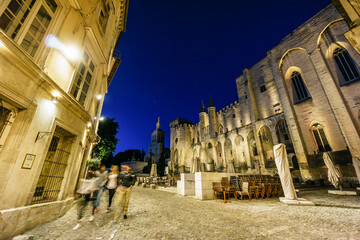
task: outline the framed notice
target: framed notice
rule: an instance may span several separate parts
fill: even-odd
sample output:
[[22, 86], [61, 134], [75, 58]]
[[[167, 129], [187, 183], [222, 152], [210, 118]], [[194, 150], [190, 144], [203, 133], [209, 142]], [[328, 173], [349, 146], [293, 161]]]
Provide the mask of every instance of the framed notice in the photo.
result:
[[25, 158], [22, 165], [22, 168], [27, 169], [31, 169], [36, 156], [32, 154], [26, 154]]

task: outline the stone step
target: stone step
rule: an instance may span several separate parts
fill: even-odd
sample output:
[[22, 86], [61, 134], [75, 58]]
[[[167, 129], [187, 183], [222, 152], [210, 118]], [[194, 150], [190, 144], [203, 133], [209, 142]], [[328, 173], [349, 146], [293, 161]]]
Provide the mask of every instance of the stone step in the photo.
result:
[[328, 190], [329, 195], [330, 194], [341, 195], [353, 195], [351, 196], [357, 195], [356, 191], [349, 191], [333, 190]]

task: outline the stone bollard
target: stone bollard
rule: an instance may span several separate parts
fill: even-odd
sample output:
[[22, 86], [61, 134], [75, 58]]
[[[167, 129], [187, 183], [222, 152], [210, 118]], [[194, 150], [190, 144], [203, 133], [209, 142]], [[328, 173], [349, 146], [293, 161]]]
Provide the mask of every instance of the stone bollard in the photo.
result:
[[142, 183], [141, 187], [142, 185], [142, 188], [146, 188], [146, 183]]
[[151, 184], [150, 187], [152, 189], [156, 189], [156, 185], [155, 184]]

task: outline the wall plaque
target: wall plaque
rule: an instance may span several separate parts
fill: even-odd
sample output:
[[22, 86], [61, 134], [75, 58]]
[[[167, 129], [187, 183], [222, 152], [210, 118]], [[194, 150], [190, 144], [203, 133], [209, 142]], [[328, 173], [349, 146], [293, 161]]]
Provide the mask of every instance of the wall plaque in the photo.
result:
[[27, 169], [31, 169], [36, 156], [37, 155], [30, 154], [26, 154], [25, 158], [22, 165], [22, 168]]

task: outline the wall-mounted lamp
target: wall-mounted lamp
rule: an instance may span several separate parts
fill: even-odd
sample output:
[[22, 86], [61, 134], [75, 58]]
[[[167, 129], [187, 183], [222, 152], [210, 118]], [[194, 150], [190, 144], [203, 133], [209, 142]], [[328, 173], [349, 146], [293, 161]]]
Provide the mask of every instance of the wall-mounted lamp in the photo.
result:
[[96, 95], [96, 99], [99, 100], [103, 99], [102, 98], [102, 96], [103, 95], [100, 94]]
[[46, 36], [45, 41], [45, 43], [48, 47], [56, 49], [60, 51], [68, 60], [73, 61], [79, 60], [80, 56], [80, 54], [78, 48], [70, 45], [66, 45], [61, 42], [55, 35], [49, 34], [51, 35]]
[[106, 118], [102, 116], [98, 119], [101, 121], [102, 121]]
[[89, 129], [92, 125], [90, 121], [87, 125], [87, 126]]
[[51, 102], [52, 101], [55, 105], [57, 103], [60, 96], [60, 93], [57, 91], [53, 91], [52, 96]]

